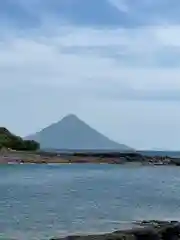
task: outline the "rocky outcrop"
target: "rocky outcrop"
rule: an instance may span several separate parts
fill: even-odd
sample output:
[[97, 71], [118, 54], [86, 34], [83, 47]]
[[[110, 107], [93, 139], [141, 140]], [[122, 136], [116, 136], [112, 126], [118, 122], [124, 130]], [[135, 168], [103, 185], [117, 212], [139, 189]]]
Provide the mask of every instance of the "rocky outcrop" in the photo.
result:
[[62, 238], [53, 238], [50, 240], [179, 240], [180, 238], [180, 223], [178, 222], [171, 222], [153, 221], [147, 222], [145, 221], [140, 224], [140, 226], [134, 229], [121, 231], [117, 231], [110, 233], [98, 235], [91, 235], [73, 236], [69, 236]]

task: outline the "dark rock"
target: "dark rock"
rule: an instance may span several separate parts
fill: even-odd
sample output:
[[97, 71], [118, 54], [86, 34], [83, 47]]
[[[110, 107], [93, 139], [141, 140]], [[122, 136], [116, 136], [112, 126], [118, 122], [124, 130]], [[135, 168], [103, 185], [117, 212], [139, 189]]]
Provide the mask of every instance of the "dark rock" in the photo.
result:
[[151, 226], [158, 227], [159, 226], [160, 227], [164, 225], [167, 225], [171, 223], [179, 223], [175, 221], [174, 222], [166, 221], [152, 220], [143, 220], [145, 221], [141, 221], [140, 223], [136, 223], [139, 225], [142, 226]]
[[170, 225], [161, 229], [160, 230], [161, 239], [166, 240], [176, 240], [180, 239], [180, 224], [173, 224], [171, 225]]
[[136, 240], [135, 236], [129, 233], [129, 234], [118, 233], [120, 234], [112, 233], [110, 234], [96, 235], [92, 235], [76, 236], [70, 236], [63, 238], [53, 238], [50, 240]]
[[90, 235], [74, 236], [70, 236], [62, 238], [53, 238], [50, 240], [180, 240], [180, 223], [175, 221], [170, 222], [164, 221], [156, 221], [152, 220], [154, 221], [144, 221], [140, 224], [146, 224], [150, 226], [141, 227], [133, 229], [121, 231], [117, 231], [110, 233], [98, 235]]

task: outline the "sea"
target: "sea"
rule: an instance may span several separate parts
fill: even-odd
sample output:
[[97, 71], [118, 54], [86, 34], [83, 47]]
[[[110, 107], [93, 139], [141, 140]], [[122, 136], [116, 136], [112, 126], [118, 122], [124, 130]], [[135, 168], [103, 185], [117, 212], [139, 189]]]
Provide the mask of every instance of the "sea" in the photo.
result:
[[157, 151], [153, 150], [155, 151], [150, 150], [152, 151], [136, 151], [144, 155], [151, 156], [165, 156], [177, 158], [180, 158], [180, 151], [159, 151], [161, 150]]
[[48, 240], [53, 237], [61, 237], [74, 234], [101, 233], [133, 227], [136, 221], [156, 219], [159, 220], [180, 220], [180, 168], [173, 166], [141, 166], [134, 164], [121, 165], [91, 164], [29, 165], [12, 165], [0, 165], [0, 239], [7, 240]]

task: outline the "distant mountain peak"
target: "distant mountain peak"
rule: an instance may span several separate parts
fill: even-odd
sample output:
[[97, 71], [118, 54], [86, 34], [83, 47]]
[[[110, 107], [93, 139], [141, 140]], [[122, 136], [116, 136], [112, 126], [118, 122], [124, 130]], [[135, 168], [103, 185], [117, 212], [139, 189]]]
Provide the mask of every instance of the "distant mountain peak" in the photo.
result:
[[65, 121], [70, 120], [72, 121], [77, 120], [82, 121], [74, 114], [71, 113], [69, 114], [64, 117], [63, 117], [61, 121]]
[[78, 118], [75, 114], [71, 113], [70, 113], [63, 118], [68, 118], [66, 117], [71, 118]]
[[[85, 125], [89, 126], [86, 123], [77, 116], [74, 114], [68, 114], [59, 121], [55, 123], [56, 127], [58, 125], [60, 125], [65, 128], [67, 127], [71, 128], [74, 127], [72, 128], [77, 128], [79, 126]], [[52, 125], [48, 126], [51, 127], [51, 126]]]
[[73, 114], [69, 114], [60, 121], [49, 126], [45, 128], [39, 132], [27, 137], [26, 139], [34, 140], [40, 143], [41, 148], [52, 149], [86, 150], [117, 150], [121, 151], [128, 150], [132, 150], [125, 145], [117, 143], [111, 140], [91, 127], [83, 121]]

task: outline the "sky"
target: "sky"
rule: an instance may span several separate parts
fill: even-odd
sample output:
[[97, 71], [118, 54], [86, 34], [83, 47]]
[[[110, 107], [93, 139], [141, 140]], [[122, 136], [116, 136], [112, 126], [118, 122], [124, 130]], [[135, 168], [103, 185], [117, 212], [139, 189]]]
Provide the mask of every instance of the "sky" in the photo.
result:
[[149, 149], [180, 150], [180, 17], [179, 13], [180, 1], [175, 0], [84, 0], [7, 0], [0, 2], [0, 105], [1, 112], [0, 124], [16, 134], [23, 136], [36, 132], [52, 123], [56, 122], [68, 114], [73, 113], [90, 125], [113, 140], [138, 149]]

